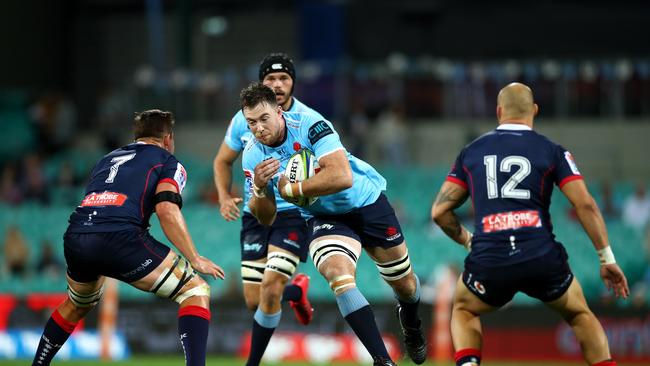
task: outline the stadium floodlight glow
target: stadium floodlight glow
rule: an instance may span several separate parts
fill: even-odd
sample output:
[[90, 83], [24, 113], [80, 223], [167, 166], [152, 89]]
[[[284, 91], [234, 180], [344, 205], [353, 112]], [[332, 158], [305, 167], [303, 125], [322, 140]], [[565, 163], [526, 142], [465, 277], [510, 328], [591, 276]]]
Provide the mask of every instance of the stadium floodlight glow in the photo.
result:
[[216, 37], [223, 35], [227, 31], [228, 27], [228, 22], [226, 18], [221, 16], [211, 16], [213, 17], [208, 17], [204, 19], [202, 25], [202, 29], [203, 33], [209, 36]]

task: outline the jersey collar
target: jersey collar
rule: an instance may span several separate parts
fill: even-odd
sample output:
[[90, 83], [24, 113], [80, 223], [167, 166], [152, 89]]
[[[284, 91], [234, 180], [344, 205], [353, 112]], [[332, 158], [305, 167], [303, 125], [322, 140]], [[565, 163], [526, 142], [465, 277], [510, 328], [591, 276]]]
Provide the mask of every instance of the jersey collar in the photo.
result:
[[529, 126], [521, 124], [505, 123], [503, 123], [497, 127], [497, 130], [533, 130]]

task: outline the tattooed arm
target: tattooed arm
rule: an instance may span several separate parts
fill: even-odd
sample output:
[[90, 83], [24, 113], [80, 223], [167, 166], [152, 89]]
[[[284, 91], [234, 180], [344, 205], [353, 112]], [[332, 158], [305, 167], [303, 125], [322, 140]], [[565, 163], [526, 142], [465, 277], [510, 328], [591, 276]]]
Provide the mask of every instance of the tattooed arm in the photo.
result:
[[472, 234], [465, 228], [461, 224], [457, 216], [453, 210], [461, 206], [466, 201], [469, 196], [468, 190], [456, 183], [445, 181], [442, 186], [433, 204], [431, 211], [431, 217], [450, 238], [469, 249]]

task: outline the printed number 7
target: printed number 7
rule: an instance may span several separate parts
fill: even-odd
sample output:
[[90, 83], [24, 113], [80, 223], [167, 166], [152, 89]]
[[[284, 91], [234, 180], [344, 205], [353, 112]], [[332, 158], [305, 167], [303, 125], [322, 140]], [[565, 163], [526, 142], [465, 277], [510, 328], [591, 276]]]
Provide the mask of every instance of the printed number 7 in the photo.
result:
[[115, 163], [110, 167], [110, 172], [108, 177], [105, 181], [105, 183], [113, 183], [116, 176], [118, 172], [120, 166], [135, 157], [136, 153], [131, 153], [131, 154], [114, 157], [111, 161], [111, 163]]

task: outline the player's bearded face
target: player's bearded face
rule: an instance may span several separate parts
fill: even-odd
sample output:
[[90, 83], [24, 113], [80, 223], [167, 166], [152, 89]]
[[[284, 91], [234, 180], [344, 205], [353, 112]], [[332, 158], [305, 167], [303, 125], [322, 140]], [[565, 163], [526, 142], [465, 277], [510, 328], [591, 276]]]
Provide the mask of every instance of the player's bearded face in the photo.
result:
[[271, 88], [275, 92], [276, 96], [276, 100], [280, 106], [285, 104], [291, 96], [292, 91], [293, 87], [293, 81], [290, 76], [290, 75], [284, 72], [279, 72], [275, 73], [271, 73], [265, 76], [263, 80], [263, 84]]

